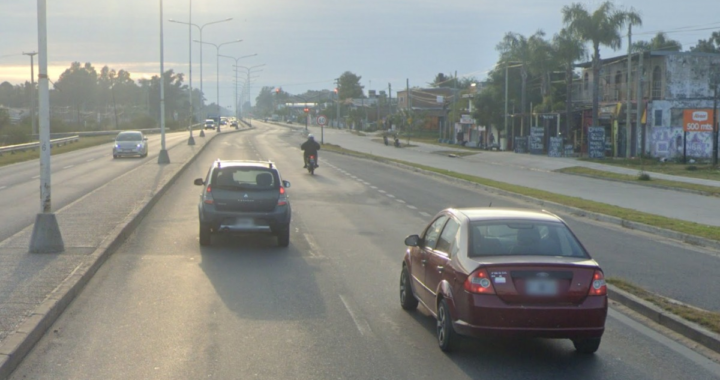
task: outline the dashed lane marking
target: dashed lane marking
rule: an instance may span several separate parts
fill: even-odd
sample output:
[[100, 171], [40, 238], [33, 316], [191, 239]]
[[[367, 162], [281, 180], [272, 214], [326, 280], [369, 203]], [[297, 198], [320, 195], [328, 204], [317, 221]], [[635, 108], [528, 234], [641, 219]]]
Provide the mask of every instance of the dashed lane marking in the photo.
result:
[[378, 192], [383, 193], [383, 194], [387, 192], [386, 191], [379, 189], [378, 188]]
[[0, 186], [0, 190], [2, 190], [8, 187], [6, 186]]
[[431, 217], [432, 215], [426, 212], [422, 211], [418, 213], [421, 213], [419, 214], [425, 217]]
[[387, 196], [391, 198], [395, 198], [395, 196], [391, 194], [386, 194]]
[[91, 159], [87, 159], [86, 162], [90, 162], [95, 160], [97, 158], [89, 158]]
[[36, 179], [40, 178], [40, 175], [36, 175], [38, 176], [34, 176], [30, 179]]
[[414, 210], [418, 210], [416, 209], [418, 208], [412, 205], [405, 205], [409, 208]]
[[407, 203], [403, 200], [401, 199], [396, 199], [397, 202], [405, 204], [403, 203]]
[[68, 169], [73, 167], [76, 165], [70, 165], [63, 167], [63, 169]]
[[363, 319], [358, 316], [350, 305], [348, 301], [341, 295], [339, 295], [340, 298], [354, 322], [361, 335], [365, 336], [367, 335], [371, 335], [372, 331], [368, 323]]

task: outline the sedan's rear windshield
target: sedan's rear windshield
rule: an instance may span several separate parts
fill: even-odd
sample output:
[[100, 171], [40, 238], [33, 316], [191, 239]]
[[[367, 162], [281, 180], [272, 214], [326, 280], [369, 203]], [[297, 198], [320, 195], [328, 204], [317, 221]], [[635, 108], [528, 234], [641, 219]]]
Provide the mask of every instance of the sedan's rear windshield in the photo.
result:
[[218, 169], [213, 172], [212, 184], [213, 188], [233, 190], [233, 189], [244, 190], [262, 190], [275, 189], [279, 188], [279, 182], [275, 172], [267, 169], [254, 167], [227, 167]]
[[483, 221], [471, 222], [470, 240], [470, 256], [534, 255], [547, 256], [582, 257], [589, 258], [588, 254], [566, 225], [559, 223], [541, 222], [522, 220], [518, 221], [510, 220], [502, 221]]
[[116, 137], [116, 141], [138, 141], [142, 140], [142, 134], [140, 133], [121, 133]]

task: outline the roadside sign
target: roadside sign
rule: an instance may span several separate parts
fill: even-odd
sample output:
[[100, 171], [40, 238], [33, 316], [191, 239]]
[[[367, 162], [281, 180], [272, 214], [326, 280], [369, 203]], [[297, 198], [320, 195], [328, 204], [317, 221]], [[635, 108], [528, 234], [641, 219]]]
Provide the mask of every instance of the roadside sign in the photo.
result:
[[327, 123], [327, 118], [323, 115], [321, 115], [317, 117], [317, 123], [322, 126], [326, 125]]

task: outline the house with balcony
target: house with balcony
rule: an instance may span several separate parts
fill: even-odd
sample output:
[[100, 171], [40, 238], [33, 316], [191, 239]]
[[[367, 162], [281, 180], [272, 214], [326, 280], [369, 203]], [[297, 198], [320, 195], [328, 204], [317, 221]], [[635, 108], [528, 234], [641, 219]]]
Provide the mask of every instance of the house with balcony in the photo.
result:
[[[699, 159], [710, 159], [713, 150], [712, 115], [714, 92], [712, 85], [720, 75], [720, 54], [684, 52], [651, 51], [634, 54], [631, 59], [630, 82], [628, 87], [628, 66], [627, 55], [604, 59], [599, 79], [593, 79], [592, 61], [577, 65], [582, 68], [581, 79], [573, 85], [572, 100], [575, 110], [580, 109], [582, 123], [574, 131], [576, 140], [578, 135], [585, 136], [592, 121], [591, 117], [593, 86], [599, 85], [599, 125], [606, 128], [606, 144], [610, 149], [609, 155], [625, 156], [627, 135], [630, 134], [630, 156], [637, 156], [643, 152], [655, 157], [676, 158], [684, 156]], [[630, 115], [630, 124], [626, 123], [628, 111]]]

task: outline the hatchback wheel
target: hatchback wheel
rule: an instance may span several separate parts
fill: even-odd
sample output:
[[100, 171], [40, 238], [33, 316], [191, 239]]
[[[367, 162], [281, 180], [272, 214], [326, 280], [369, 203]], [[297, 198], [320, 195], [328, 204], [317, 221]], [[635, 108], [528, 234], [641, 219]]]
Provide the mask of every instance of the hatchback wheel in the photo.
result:
[[448, 305], [445, 299], [440, 301], [437, 311], [437, 333], [438, 343], [441, 350], [447, 352], [452, 351], [458, 338], [452, 326], [452, 323]]
[[199, 230], [199, 237], [200, 245], [203, 246], [207, 246], [211, 245], [211, 231], [210, 227], [200, 223]]
[[278, 245], [281, 247], [286, 247], [289, 245], [290, 237], [290, 231], [289, 227], [285, 227], [278, 232], [277, 237], [278, 241]]
[[400, 286], [400, 299], [401, 307], [405, 310], [411, 311], [417, 309], [418, 305], [418, 300], [414, 296], [411, 285], [410, 281], [410, 276], [405, 266], [404, 265], [401, 273]]
[[591, 354], [595, 353], [598, 349], [602, 338], [588, 338], [586, 339], [578, 339], [573, 341], [574, 346], [577, 352], [583, 354]]

